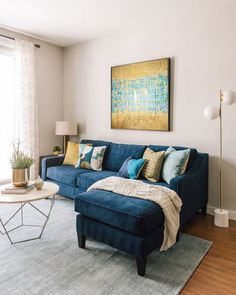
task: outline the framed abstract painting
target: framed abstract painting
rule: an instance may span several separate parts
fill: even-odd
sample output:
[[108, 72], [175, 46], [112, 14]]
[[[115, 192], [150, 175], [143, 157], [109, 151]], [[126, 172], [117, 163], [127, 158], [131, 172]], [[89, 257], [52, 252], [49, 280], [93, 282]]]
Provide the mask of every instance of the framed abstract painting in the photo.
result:
[[168, 58], [161, 59], [118, 66], [111, 67], [111, 128], [116, 129], [132, 129], [147, 130], [170, 131], [170, 59]]

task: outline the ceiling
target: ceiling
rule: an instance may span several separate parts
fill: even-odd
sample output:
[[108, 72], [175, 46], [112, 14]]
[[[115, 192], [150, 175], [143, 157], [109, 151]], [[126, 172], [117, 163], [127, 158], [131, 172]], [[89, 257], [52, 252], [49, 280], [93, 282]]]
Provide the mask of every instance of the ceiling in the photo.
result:
[[217, 6], [224, 6], [236, 0], [4, 0], [0, 0], [0, 27], [6, 28], [22, 32], [64, 47], [69, 46], [87, 40], [94, 39], [113, 32], [127, 30], [150, 22], [150, 21], [159, 23], [169, 19], [177, 18], [204, 10], [211, 9]]

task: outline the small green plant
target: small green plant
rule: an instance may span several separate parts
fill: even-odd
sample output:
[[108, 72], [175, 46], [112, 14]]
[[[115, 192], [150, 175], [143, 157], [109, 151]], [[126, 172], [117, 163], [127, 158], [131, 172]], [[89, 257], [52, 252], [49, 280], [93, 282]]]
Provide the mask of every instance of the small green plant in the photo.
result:
[[53, 152], [59, 152], [60, 154], [61, 148], [58, 146], [54, 146], [53, 148]]
[[19, 140], [15, 143], [11, 143], [13, 144], [13, 152], [11, 160], [10, 158], [11, 167], [14, 169], [25, 169], [30, 168], [33, 163], [34, 163], [34, 159], [31, 157], [27, 155], [22, 151], [20, 149], [20, 144], [21, 144]]

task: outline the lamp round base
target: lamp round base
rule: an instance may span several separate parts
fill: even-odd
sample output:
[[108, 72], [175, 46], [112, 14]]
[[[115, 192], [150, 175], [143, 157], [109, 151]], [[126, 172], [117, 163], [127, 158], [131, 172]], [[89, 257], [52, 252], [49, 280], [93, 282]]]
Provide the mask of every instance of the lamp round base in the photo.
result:
[[221, 209], [215, 209], [214, 212], [214, 222], [215, 226], [222, 227], [229, 227], [229, 212], [227, 210]]

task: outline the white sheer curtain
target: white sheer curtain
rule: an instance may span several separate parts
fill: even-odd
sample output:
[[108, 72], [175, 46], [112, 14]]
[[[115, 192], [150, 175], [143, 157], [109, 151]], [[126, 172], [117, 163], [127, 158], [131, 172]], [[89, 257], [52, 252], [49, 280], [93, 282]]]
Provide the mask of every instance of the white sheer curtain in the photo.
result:
[[[0, 38], [0, 111], [0, 135], [2, 139], [0, 143], [0, 172], [4, 170], [0, 178], [10, 178], [10, 165], [9, 160], [12, 150], [12, 142], [19, 139], [21, 142], [21, 148], [35, 159], [35, 163], [31, 169], [31, 179], [35, 179], [38, 174], [38, 160], [39, 156], [38, 133], [38, 118], [36, 92], [35, 71], [35, 49], [34, 44], [26, 41], [18, 40], [9, 40], [4, 38]], [[5, 155], [1, 157], [2, 153]]]
[[11, 169], [10, 165], [9, 160], [11, 156], [11, 152], [13, 136], [13, 125], [14, 115], [12, 111], [14, 109], [15, 97], [15, 85], [14, 81], [15, 65], [14, 61], [15, 51], [15, 43], [11, 40], [4, 38], [0, 38], [0, 183], [9, 181], [11, 174]]
[[14, 136], [15, 140], [19, 138], [22, 143], [22, 149], [27, 153], [31, 155], [35, 160], [35, 162], [31, 169], [31, 179], [35, 179], [37, 177], [39, 169], [38, 164], [39, 153], [38, 124], [38, 116], [37, 105], [36, 92], [35, 69], [35, 49], [34, 44], [26, 41], [20, 40], [15, 40], [15, 90], [16, 96], [15, 106], [14, 110], [15, 116]]

